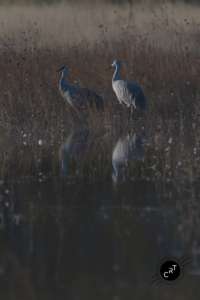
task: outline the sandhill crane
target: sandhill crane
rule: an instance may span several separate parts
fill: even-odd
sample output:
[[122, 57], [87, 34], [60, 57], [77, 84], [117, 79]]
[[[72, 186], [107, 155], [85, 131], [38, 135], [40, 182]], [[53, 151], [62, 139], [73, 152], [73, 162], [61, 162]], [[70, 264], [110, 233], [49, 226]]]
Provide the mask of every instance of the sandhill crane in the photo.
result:
[[107, 68], [107, 70], [111, 68], [112, 67], [116, 67], [116, 69], [112, 79], [112, 86], [115, 93], [120, 103], [121, 104], [125, 105], [126, 104], [129, 108], [131, 105], [131, 115], [132, 113], [132, 106], [139, 109], [144, 111], [146, 108], [146, 99], [144, 95], [144, 93], [140, 86], [137, 85], [137, 84], [122, 80], [118, 80], [119, 69], [120, 71], [121, 64], [119, 60], [115, 60], [111, 66]]
[[60, 82], [60, 90], [62, 95], [69, 103], [73, 108], [77, 109], [81, 108], [85, 109], [87, 108], [91, 108], [95, 105], [97, 109], [99, 109], [103, 110], [104, 108], [104, 103], [102, 97], [98, 95], [89, 89], [80, 87], [72, 86], [68, 85], [65, 83], [65, 79], [67, 74], [67, 69], [64, 65], [63, 67], [56, 71], [60, 71], [62, 72], [62, 76]]

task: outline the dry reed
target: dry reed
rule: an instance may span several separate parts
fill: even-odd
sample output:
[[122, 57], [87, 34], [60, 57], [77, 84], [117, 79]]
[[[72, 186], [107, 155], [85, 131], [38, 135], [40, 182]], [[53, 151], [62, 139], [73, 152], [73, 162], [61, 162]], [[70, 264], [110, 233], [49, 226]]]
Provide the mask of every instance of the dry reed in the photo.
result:
[[[0, 80], [1, 106], [0, 123], [2, 130], [23, 130], [27, 128], [34, 130], [45, 130], [52, 127], [61, 129], [72, 126], [107, 129], [114, 126], [118, 128], [131, 126], [130, 109], [120, 106], [111, 86], [112, 72], [105, 72], [106, 68], [116, 59], [122, 60], [122, 67], [120, 74], [120, 78], [137, 83], [142, 87], [146, 95], [148, 107], [145, 113], [134, 111], [133, 119], [158, 120], [165, 120], [178, 119], [183, 122], [194, 117], [198, 118], [200, 113], [199, 100], [199, 44], [200, 40], [199, 27], [200, 19], [199, 8], [187, 5], [177, 5], [165, 4], [151, 7], [145, 4], [131, 6], [91, 5], [86, 6], [62, 3], [54, 6], [44, 6], [40, 8], [33, 6], [2, 6], [0, 13], [1, 18], [0, 63]], [[103, 97], [105, 104], [105, 112], [88, 111], [86, 118], [84, 113], [74, 111], [60, 95], [58, 85], [60, 78], [56, 70], [63, 65], [68, 67], [67, 83], [90, 88]]]

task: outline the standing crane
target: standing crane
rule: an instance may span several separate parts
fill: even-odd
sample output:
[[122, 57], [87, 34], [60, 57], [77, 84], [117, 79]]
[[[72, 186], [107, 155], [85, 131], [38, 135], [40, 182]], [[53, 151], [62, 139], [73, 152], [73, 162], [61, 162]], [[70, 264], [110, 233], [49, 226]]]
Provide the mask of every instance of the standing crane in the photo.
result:
[[119, 60], [115, 60], [111, 66], [107, 68], [107, 70], [113, 67], [116, 67], [112, 80], [112, 86], [115, 93], [120, 103], [125, 107], [125, 103], [129, 108], [131, 105], [131, 115], [132, 113], [132, 105], [135, 109], [139, 108], [138, 109], [143, 111], [145, 110], [147, 105], [143, 90], [137, 84], [122, 80], [119, 80], [118, 76], [121, 65], [120, 61]]
[[56, 71], [60, 71], [62, 72], [62, 76], [60, 82], [60, 90], [62, 95], [68, 102], [73, 108], [78, 109], [82, 108], [83, 109], [91, 108], [94, 106], [98, 109], [104, 110], [104, 103], [102, 97], [97, 94], [89, 89], [80, 87], [72, 86], [68, 85], [65, 83], [65, 79], [67, 74], [67, 69], [64, 65], [63, 67]]

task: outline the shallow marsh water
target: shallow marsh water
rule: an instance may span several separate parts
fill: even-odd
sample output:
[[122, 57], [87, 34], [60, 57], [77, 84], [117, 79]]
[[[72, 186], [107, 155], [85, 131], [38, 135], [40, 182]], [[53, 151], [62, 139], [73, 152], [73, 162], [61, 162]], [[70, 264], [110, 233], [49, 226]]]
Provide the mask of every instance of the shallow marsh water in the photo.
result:
[[[124, 131], [99, 131], [77, 130], [33, 136], [27, 132], [23, 132], [18, 135], [1, 139], [0, 174], [0, 230], [0, 287], [1, 299], [81, 299], [165, 299], [171, 299], [172, 296], [181, 299], [196, 298], [200, 291], [199, 282], [200, 267], [199, 263], [200, 245], [200, 208], [199, 135], [199, 127], [191, 123], [186, 124], [187, 130], [186, 134], [180, 123], [173, 122], [152, 128], [146, 123], [134, 125], [132, 130]], [[185, 274], [181, 282], [173, 286], [151, 284], [151, 277], [155, 274], [157, 263], [166, 256], [182, 257], [184, 255], [190, 258], [190, 264], [185, 267]]]

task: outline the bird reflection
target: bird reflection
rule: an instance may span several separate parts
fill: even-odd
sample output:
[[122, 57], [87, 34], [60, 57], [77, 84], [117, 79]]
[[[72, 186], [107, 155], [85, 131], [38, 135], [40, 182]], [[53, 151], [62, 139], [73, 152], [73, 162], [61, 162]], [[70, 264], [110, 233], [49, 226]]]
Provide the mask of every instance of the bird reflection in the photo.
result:
[[67, 164], [67, 157], [72, 154], [75, 155], [76, 155], [84, 150], [87, 146], [88, 135], [89, 135], [88, 131], [84, 131], [82, 135], [77, 137], [76, 133], [73, 131], [74, 132], [70, 133], [67, 139], [62, 145], [60, 149], [60, 157], [62, 164], [62, 173], [66, 175], [68, 169]]
[[112, 175], [112, 179], [115, 184], [118, 183], [122, 182], [123, 177], [120, 171], [120, 166], [123, 165], [127, 165], [133, 163], [138, 157], [142, 152], [144, 148], [143, 144], [145, 139], [146, 139], [145, 133], [139, 134], [139, 135], [135, 133], [134, 134], [130, 133], [124, 138], [120, 138], [117, 143], [113, 151], [112, 156], [112, 163], [114, 171]]

